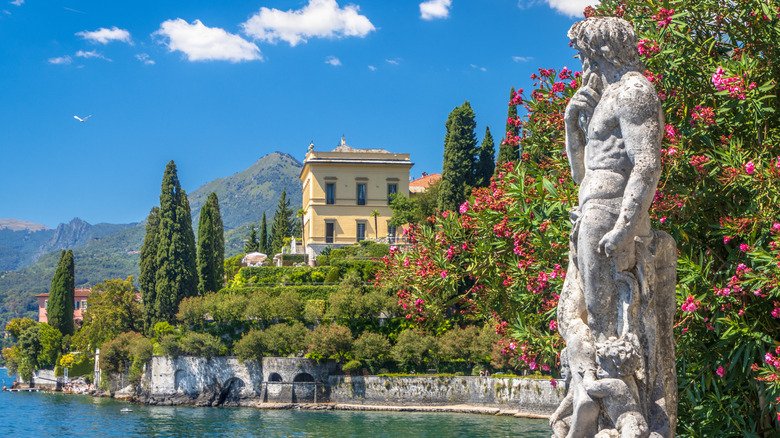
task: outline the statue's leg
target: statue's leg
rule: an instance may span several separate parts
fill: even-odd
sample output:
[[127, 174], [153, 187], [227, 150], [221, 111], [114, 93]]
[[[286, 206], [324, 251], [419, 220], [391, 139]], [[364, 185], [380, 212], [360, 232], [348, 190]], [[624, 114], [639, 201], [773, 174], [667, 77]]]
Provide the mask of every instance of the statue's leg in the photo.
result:
[[602, 342], [611, 336], [618, 337], [618, 293], [613, 271], [613, 261], [605, 255], [599, 252], [598, 243], [604, 235], [612, 229], [617, 219], [617, 215], [600, 206], [593, 206], [586, 204], [582, 211], [577, 247], [578, 266], [588, 318], [587, 324], [596, 343]]

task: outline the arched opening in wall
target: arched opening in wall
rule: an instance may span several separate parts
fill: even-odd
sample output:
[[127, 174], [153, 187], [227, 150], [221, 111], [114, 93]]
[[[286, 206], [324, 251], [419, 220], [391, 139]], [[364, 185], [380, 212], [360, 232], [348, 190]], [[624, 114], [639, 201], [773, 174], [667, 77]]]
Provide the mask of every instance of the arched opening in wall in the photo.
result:
[[276, 373], [271, 373], [269, 376], [268, 381], [271, 382], [282, 382], [283, 380], [280, 374]]
[[293, 382], [314, 382], [314, 380], [313, 376], [308, 373], [303, 372], [299, 374], [294, 377]]
[[311, 374], [303, 372], [296, 375], [293, 380], [293, 402], [300, 403], [305, 402], [309, 403], [315, 401], [315, 397], [316, 385], [313, 377]]
[[234, 377], [227, 380], [223, 386], [218, 398], [218, 405], [237, 406], [241, 397], [242, 389], [245, 387], [245, 383], [239, 378]]
[[177, 370], [174, 374], [174, 390], [178, 391], [182, 390], [183, 392], [184, 380], [186, 377], [186, 372], [183, 370]]

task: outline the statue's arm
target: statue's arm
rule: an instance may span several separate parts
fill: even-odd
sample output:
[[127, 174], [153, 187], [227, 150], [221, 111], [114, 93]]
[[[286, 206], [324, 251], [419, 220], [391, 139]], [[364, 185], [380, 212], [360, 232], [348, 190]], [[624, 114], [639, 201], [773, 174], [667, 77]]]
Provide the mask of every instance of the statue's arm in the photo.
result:
[[660, 103], [653, 87], [643, 78], [637, 78], [627, 82], [625, 89], [618, 98], [616, 109], [626, 152], [633, 166], [626, 185], [618, 218], [613, 229], [600, 240], [599, 249], [609, 254], [631, 242], [636, 235], [639, 218], [649, 210], [653, 200], [662, 169], [660, 151], [664, 121]]
[[588, 79], [587, 84], [583, 85], [572, 97], [567, 106], [564, 117], [565, 123], [565, 136], [566, 150], [572, 174], [573, 179], [575, 183], [580, 184], [585, 175], [586, 170], [584, 160], [585, 156], [586, 134], [580, 123], [580, 119], [585, 120], [587, 125], [600, 99], [600, 81], [597, 75], [593, 74]]

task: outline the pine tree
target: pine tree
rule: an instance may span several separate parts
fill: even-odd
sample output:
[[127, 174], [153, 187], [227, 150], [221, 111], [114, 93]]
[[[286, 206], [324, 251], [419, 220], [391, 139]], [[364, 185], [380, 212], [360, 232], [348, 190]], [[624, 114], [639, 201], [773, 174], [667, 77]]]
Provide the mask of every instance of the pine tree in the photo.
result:
[[490, 179], [495, 171], [495, 151], [493, 139], [489, 127], [486, 127], [485, 135], [479, 149], [479, 153], [475, 171], [476, 174], [475, 179], [475, 187], [487, 187], [490, 183]]
[[444, 146], [443, 167], [439, 193], [438, 208], [443, 211], [456, 211], [466, 199], [475, 182], [475, 174], [474, 170], [477, 140], [474, 132], [476, 127], [475, 116], [469, 102], [465, 101], [463, 105], [454, 109], [450, 114], [446, 123], [446, 132]]
[[224, 241], [222, 225], [217, 195], [212, 192], [208, 197], [200, 212], [198, 231], [197, 254], [198, 288], [198, 294], [202, 295], [208, 292], [215, 292], [221, 288], [224, 269]]
[[177, 175], [175, 163], [171, 161], [167, 166], [164, 174], [160, 199], [159, 226], [158, 230], [155, 285], [154, 322], [166, 321], [170, 323], [174, 323], [179, 303], [183, 298], [196, 295], [198, 280], [196, 265], [196, 249], [189, 204], [185, 191], [181, 188]]
[[74, 295], [75, 283], [74, 258], [72, 250], [62, 250], [55, 273], [52, 279], [47, 309], [48, 324], [59, 331], [64, 335], [73, 335], [75, 330], [73, 318], [74, 310]]
[[291, 236], [293, 212], [290, 209], [290, 202], [287, 198], [285, 186], [281, 195], [273, 220], [271, 228], [271, 235], [269, 247], [272, 254], [279, 253], [284, 245], [284, 238]]
[[251, 224], [251, 230], [250, 235], [248, 240], [244, 246], [244, 252], [247, 253], [255, 252], [259, 251], [259, 244], [254, 224]]
[[151, 210], [147, 219], [145, 238], [140, 253], [139, 266], [140, 270], [139, 279], [139, 284], [144, 304], [144, 329], [147, 334], [152, 331], [155, 319], [154, 304], [156, 301], [156, 279], [157, 266], [156, 262], [157, 256], [157, 243], [159, 227], [159, 207], [154, 206]]
[[258, 250], [260, 253], [267, 254], [269, 253], [269, 244], [266, 214], [264, 211], [261, 222], [260, 236], [259, 239], [259, 248]]
[[[499, 166], [507, 162], [517, 162], [519, 159], [519, 151], [518, 146], [506, 144], [507, 137], [503, 138], [500, 145], [497, 162]], [[510, 103], [508, 112], [505, 135], [515, 137], [519, 135], [519, 129], [512, 121], [517, 120], [517, 106]], [[515, 95], [515, 90], [513, 86], [510, 91], [510, 98], [509, 100], [511, 103]]]

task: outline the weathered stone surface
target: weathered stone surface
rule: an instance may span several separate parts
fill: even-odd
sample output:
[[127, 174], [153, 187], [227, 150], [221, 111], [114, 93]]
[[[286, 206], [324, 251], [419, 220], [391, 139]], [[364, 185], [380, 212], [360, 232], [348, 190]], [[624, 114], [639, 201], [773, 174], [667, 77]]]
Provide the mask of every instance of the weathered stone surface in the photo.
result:
[[561, 401], [564, 388], [560, 385], [553, 387], [548, 380], [465, 376], [461, 377], [385, 377], [371, 376], [363, 377], [333, 376], [329, 378], [330, 390], [330, 401], [337, 404], [396, 407], [418, 410], [424, 405], [433, 409], [440, 405], [469, 405], [469, 409], [495, 409], [494, 414], [502, 411], [512, 411], [512, 414], [547, 416], [551, 414]]
[[570, 212], [573, 224], [568, 272], [559, 301], [558, 326], [567, 346], [560, 356], [569, 382], [567, 395], [550, 419], [556, 437], [674, 437], [676, 422], [677, 391], [672, 326], [674, 311], [676, 248], [674, 240], [664, 232], [651, 229], [648, 211], [653, 200], [661, 170], [660, 148], [664, 125], [662, 109], [654, 87], [644, 76], [638, 57], [636, 36], [630, 24], [620, 19], [600, 17], [577, 22], [568, 33], [583, 63], [582, 86], [572, 98], [566, 110], [566, 147], [574, 180], [579, 186], [579, 205]]

